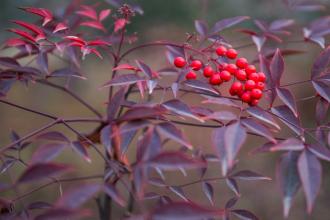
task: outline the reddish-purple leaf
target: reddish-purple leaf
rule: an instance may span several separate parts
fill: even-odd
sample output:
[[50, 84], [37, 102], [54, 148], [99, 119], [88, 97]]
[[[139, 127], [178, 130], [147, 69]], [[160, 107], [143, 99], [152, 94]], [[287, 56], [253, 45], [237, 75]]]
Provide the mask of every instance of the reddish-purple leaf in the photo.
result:
[[313, 206], [321, 185], [322, 168], [320, 163], [318, 159], [310, 152], [306, 150], [306, 151], [302, 152], [298, 160], [298, 169], [300, 177], [304, 191], [307, 203], [307, 209], [308, 213], [311, 213]]
[[206, 162], [200, 159], [190, 157], [183, 153], [179, 151], [166, 151], [168, 152], [163, 152], [150, 159], [147, 163], [148, 165], [152, 167], [156, 167], [160, 169], [169, 170], [177, 170], [181, 168], [186, 169], [192, 169], [204, 167], [206, 166]]
[[227, 98], [217, 98], [206, 96], [207, 99], [202, 102], [203, 104], [205, 103], [209, 103], [214, 104], [227, 106], [231, 107], [240, 108], [240, 106], [235, 103], [231, 100]]
[[85, 217], [92, 215], [91, 214], [89, 210], [85, 210], [71, 209], [65, 207], [62, 207], [58, 208], [53, 208], [49, 209], [45, 212], [35, 217], [34, 220], [48, 220], [67, 219], [79, 219]]
[[0, 65], [7, 67], [12, 68], [20, 67], [20, 65], [17, 60], [10, 57], [0, 57]]
[[315, 119], [318, 125], [320, 125], [324, 123], [326, 118], [330, 103], [326, 100], [323, 98], [321, 96], [317, 102], [315, 112]]
[[47, 53], [42, 52], [38, 54], [36, 61], [40, 68], [44, 73], [49, 74], [48, 60], [48, 56]]
[[80, 23], [81, 26], [84, 26], [94, 28], [99, 30], [106, 31], [105, 26], [104, 28], [103, 24], [98, 21], [88, 21]]
[[301, 126], [300, 119], [296, 117], [293, 113], [287, 106], [282, 105], [280, 106], [272, 107], [271, 110], [274, 115], [275, 115], [284, 123], [290, 128], [297, 134], [299, 135], [303, 135], [303, 130]]
[[69, 28], [66, 24], [62, 23], [58, 23], [55, 28], [54, 27], [53, 33], [55, 33], [69, 29]]
[[38, 201], [36, 202], [31, 203], [28, 205], [28, 209], [32, 209], [30, 210], [37, 209], [48, 209], [52, 207], [52, 205], [46, 202]]
[[140, 70], [150, 79], [153, 77], [152, 71], [150, 67], [143, 62], [142, 61], [136, 60], [136, 63]]
[[250, 118], [246, 118], [241, 120], [242, 125], [243, 125], [248, 129], [255, 134], [260, 135], [260, 136], [265, 137], [269, 140], [274, 143], [276, 143], [276, 139], [274, 138], [272, 134], [269, 130], [268, 128], [261, 124], [255, 121], [254, 119]]
[[114, 119], [121, 105], [124, 100], [125, 95], [127, 90], [127, 87], [122, 87], [124, 88], [121, 88], [117, 91], [109, 102], [107, 106], [107, 112], [108, 120], [110, 121]]
[[317, 77], [322, 75], [322, 74], [326, 69], [326, 68], [330, 63], [330, 46], [329, 46], [318, 56], [314, 62], [311, 73], [311, 78], [314, 79]]
[[237, 195], [235, 196], [240, 196], [240, 193], [238, 185], [235, 179], [231, 178], [226, 178], [226, 183], [227, 185], [230, 189], [231, 190]]
[[240, 219], [245, 220], [258, 220], [258, 217], [257, 217], [251, 212], [247, 210], [237, 209], [229, 211], [234, 215]]
[[249, 17], [247, 16], [238, 16], [236, 17], [235, 17], [223, 19], [215, 23], [215, 24], [212, 28], [210, 32], [213, 34], [214, 34], [221, 31], [225, 29], [233, 26], [240, 23], [245, 20], [249, 19]]
[[206, 182], [203, 181], [202, 184], [202, 188], [204, 193], [210, 202], [213, 207], [214, 205], [214, 192], [213, 187], [210, 183]]
[[164, 114], [164, 110], [160, 108], [154, 107], [155, 108], [149, 107], [135, 107], [130, 109], [118, 119], [121, 121], [126, 121], [143, 119], [148, 118], [152, 118], [163, 115]]
[[212, 94], [219, 95], [219, 92], [214, 89], [210, 86], [210, 84], [204, 82], [199, 80], [187, 80], [184, 82], [184, 86], [185, 85], [189, 87], [193, 88], [200, 91], [204, 91]]
[[293, 95], [288, 89], [284, 88], [276, 88], [276, 91], [278, 96], [286, 106], [288, 106], [293, 113], [294, 113], [297, 118], [298, 115], [298, 111], [294, 96]]
[[245, 128], [241, 126], [240, 122], [236, 122], [226, 127], [226, 130], [224, 134], [224, 141], [226, 154], [226, 158], [228, 161], [229, 167], [233, 167], [232, 166], [239, 151], [245, 141], [247, 135], [246, 132]]
[[266, 41], [266, 38], [261, 36], [252, 35], [252, 39], [257, 48], [258, 52], [260, 52], [262, 48]]
[[330, 162], [330, 150], [324, 146], [317, 144], [313, 144], [309, 146], [308, 149], [311, 152], [316, 156], [321, 159], [326, 161]]
[[277, 144], [270, 147], [270, 151], [300, 151], [304, 149], [305, 147], [304, 143], [300, 140], [295, 138], [289, 138]]
[[60, 143], [47, 143], [49, 144], [42, 145], [35, 151], [31, 157], [31, 162], [34, 163], [41, 163], [50, 161], [57, 157], [64, 149], [67, 145], [68, 144]]
[[270, 125], [278, 130], [280, 130], [280, 127], [274, 119], [272, 115], [266, 111], [259, 107], [251, 107], [247, 109], [247, 112], [252, 116], [269, 125]]
[[175, 186], [170, 186], [168, 187], [169, 189], [170, 190], [178, 196], [185, 201], [189, 202], [187, 201], [189, 201], [186, 196], [184, 192], [181, 187]]
[[154, 127], [149, 127], [149, 128], [145, 133], [143, 137], [139, 140], [136, 153], [137, 161], [141, 162], [144, 161], [148, 160], [151, 158], [156, 156], [161, 150], [162, 145], [160, 136], [157, 130], [156, 131]]
[[121, 64], [116, 67], [112, 69], [113, 71], [118, 70], [132, 70], [137, 71], [140, 69], [136, 67], [129, 64]]
[[71, 68], [62, 68], [64, 69], [59, 69], [54, 71], [49, 75], [52, 77], [74, 77], [82, 79], [86, 79], [86, 77], [82, 76], [79, 72]]
[[226, 202], [225, 207], [227, 209], [229, 209], [235, 206], [238, 200], [238, 197], [234, 197], [230, 199]]
[[273, 21], [269, 26], [269, 30], [274, 31], [280, 30], [293, 25], [295, 23], [293, 19], [280, 19]]
[[281, 85], [280, 84], [280, 80], [282, 75], [284, 71], [284, 61], [280, 50], [278, 49], [277, 49], [271, 61], [270, 66], [270, 70], [272, 79], [277, 86]]
[[117, 191], [116, 187], [110, 184], [105, 184], [104, 187], [104, 192], [109, 196], [117, 203], [121, 206], [124, 207], [125, 207], [126, 203], [124, 199], [120, 194], [118, 190]]
[[82, 9], [78, 11], [75, 13], [91, 19], [96, 20], [98, 19], [97, 14], [94, 8], [91, 7], [86, 5], [82, 5], [81, 8]]
[[217, 111], [219, 112], [214, 112], [210, 114], [206, 115], [208, 116], [203, 117], [204, 120], [218, 120], [222, 122], [223, 121], [231, 121], [237, 119], [237, 115], [230, 111]]
[[145, 79], [135, 74], [127, 74], [125, 75], [118, 75], [114, 78], [103, 85], [102, 86], [101, 88], [109, 87], [110, 86], [127, 85], [133, 84], [137, 82], [142, 81]]
[[195, 20], [195, 28], [198, 33], [199, 34], [204, 37], [207, 35], [208, 31], [208, 27], [206, 22], [202, 20]]
[[162, 104], [165, 108], [179, 115], [186, 116], [184, 117], [189, 117], [197, 120], [201, 122], [204, 122], [201, 118], [193, 114], [193, 113], [188, 105], [177, 99], [172, 99]]
[[99, 20], [102, 21], [106, 19], [110, 14], [111, 13], [111, 9], [105, 9], [101, 11], [99, 15]]
[[222, 175], [226, 175], [228, 171], [229, 167], [228, 162], [226, 155], [226, 151], [225, 146], [224, 137], [226, 129], [225, 127], [219, 127], [221, 128], [214, 129], [212, 133], [211, 142], [212, 140], [212, 146], [215, 150], [219, 159], [220, 159], [221, 164], [222, 168]]
[[172, 140], [173, 140], [185, 146], [189, 149], [192, 149], [193, 147], [184, 137], [182, 131], [179, 129], [174, 125], [168, 122], [164, 122], [157, 125], [157, 127], [156, 127], [160, 134], [161, 134]]
[[122, 29], [126, 26], [127, 22], [127, 20], [123, 18], [119, 18], [121, 19], [117, 19], [115, 22], [114, 27], [114, 31], [115, 33]]
[[42, 25], [44, 26], [49, 23], [49, 22], [53, 20], [53, 15], [48, 9], [42, 8], [25, 7], [21, 7], [23, 8], [19, 8], [25, 11], [39, 16], [43, 18], [43, 23]]
[[72, 169], [67, 165], [52, 163], [39, 163], [31, 165], [27, 168], [19, 178], [16, 183], [24, 183], [37, 181], [43, 179], [61, 174], [70, 170]]
[[0, 174], [4, 173], [10, 168], [17, 162], [17, 159], [13, 158], [8, 158], [10, 159], [7, 159], [1, 164], [0, 169]]
[[66, 136], [59, 132], [55, 131], [51, 131], [49, 132], [43, 133], [37, 136], [36, 139], [41, 139], [51, 141], [56, 141], [69, 143], [70, 141]]
[[282, 192], [283, 200], [283, 214], [286, 219], [288, 217], [292, 202], [293, 197], [294, 197], [301, 185], [297, 167], [297, 163], [299, 154], [295, 152], [288, 152], [281, 157], [277, 166], [277, 180], [279, 183]]
[[245, 180], [271, 180], [271, 178], [264, 176], [249, 170], [242, 170], [230, 175], [230, 177], [234, 179]]
[[67, 208], [74, 209], [79, 207], [89, 200], [96, 194], [100, 191], [101, 187], [99, 184], [91, 184], [81, 185], [80, 183], [79, 187], [75, 187], [70, 189], [63, 194], [57, 201], [55, 204], [56, 207], [63, 207]]
[[12, 22], [33, 32], [38, 35], [40, 35], [44, 39], [45, 37], [44, 32], [37, 26], [33, 24], [28, 23], [23, 21], [15, 20], [12, 21]]
[[319, 81], [312, 81], [313, 86], [317, 92], [321, 97], [325, 99], [329, 102], [330, 102], [330, 88], [326, 83]]
[[28, 32], [17, 29], [8, 29], [8, 31], [16, 34], [22, 37], [35, 43], [36, 41], [36, 39], [30, 34]]
[[172, 202], [167, 204], [166, 204], [156, 208], [151, 214], [151, 219], [158, 220], [174, 220], [172, 219], [181, 220], [198, 220], [206, 218], [217, 217], [221, 217], [224, 215], [224, 211], [220, 209], [211, 209], [195, 204], [191, 202]]
[[71, 143], [71, 147], [86, 161], [89, 163], [91, 163], [91, 159], [90, 158], [87, 150], [85, 146], [83, 145], [78, 141], [75, 141]]

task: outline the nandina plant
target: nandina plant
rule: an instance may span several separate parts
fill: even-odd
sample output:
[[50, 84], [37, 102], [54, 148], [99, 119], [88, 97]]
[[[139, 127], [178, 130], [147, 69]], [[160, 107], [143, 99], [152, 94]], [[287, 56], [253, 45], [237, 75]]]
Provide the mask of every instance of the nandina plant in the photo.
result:
[[[330, 47], [326, 47], [325, 36], [330, 33], [330, 17], [322, 17], [300, 27], [293, 19], [279, 19], [268, 23], [245, 16], [223, 18], [209, 27], [206, 21], [195, 20], [196, 33], [188, 34], [186, 41], [181, 43], [157, 41], [139, 44], [134, 36], [128, 31], [135, 16], [143, 16], [141, 7], [111, 0], [93, 5], [86, 5], [81, 1], [73, 0], [61, 14], [54, 14], [50, 9], [30, 7], [19, 8], [37, 19], [34, 23], [18, 20], [11, 21], [17, 26], [8, 30], [13, 36], [3, 43], [2, 51], [11, 50], [13, 55], [0, 57], [0, 103], [48, 119], [52, 122], [35, 129], [32, 120], [28, 123], [32, 131], [26, 134], [12, 133], [12, 143], [0, 147], [1, 175], [10, 174], [12, 181], [1, 181], [1, 219], [74, 219], [87, 217], [108, 220], [114, 217], [114, 206], [121, 210], [121, 218], [134, 219], [230, 219], [234, 216], [240, 219], [258, 219], [255, 214], [236, 204], [241, 197], [238, 181], [277, 181], [283, 198], [283, 215], [287, 218], [296, 193], [302, 187], [306, 201], [307, 213], [311, 213], [321, 186], [322, 172], [321, 161], [330, 161], [330, 144], [328, 111], [330, 99]], [[32, 90], [36, 83], [48, 86], [73, 98], [90, 111], [93, 117], [64, 118], [54, 114], [27, 107], [6, 98], [13, 84], [24, 84]], [[106, 115], [102, 114], [75, 91], [69, 82], [76, 80], [87, 80], [81, 63], [95, 56], [109, 64], [109, 80], [100, 86], [99, 92], [108, 94], [105, 107]], [[286, 49], [286, 44], [302, 42], [309, 47], [322, 47], [314, 61], [309, 78], [294, 77], [296, 81], [283, 83], [282, 74], [290, 74], [285, 69], [285, 56], [303, 53], [299, 48]], [[247, 167], [241, 168], [238, 158], [248, 156], [239, 153], [247, 139], [254, 136], [261, 138], [264, 144], [255, 147], [251, 152], [257, 160], [257, 153], [277, 153], [276, 178], [272, 179]], [[169, 65], [153, 69], [141, 59], [131, 60], [131, 55], [142, 48], [164, 47]], [[91, 151], [95, 151], [99, 160], [104, 160], [104, 167], [97, 168], [103, 173], [87, 173], [83, 176], [73, 175], [80, 170], [75, 164], [62, 163], [59, 154], [71, 154], [72, 158], [81, 157], [91, 166], [95, 166], [90, 155]], [[191, 125], [202, 132], [206, 129], [212, 129], [212, 136], [204, 136], [212, 142], [212, 153], [188, 139], [183, 128]], [[250, 44], [237, 46], [221, 32], [243, 22], [255, 23], [256, 29], [240, 29], [234, 33], [246, 36], [252, 40]], [[314, 99], [314, 112], [309, 115], [315, 122], [313, 127], [307, 127], [301, 119], [297, 102], [304, 102]], [[287, 7], [293, 11], [308, 11], [323, 10], [323, 6], [312, 3], [286, 0]], [[221, 181], [226, 183], [231, 194], [224, 205], [216, 204], [216, 198], [223, 195], [214, 194], [214, 185]], [[54, 201], [44, 197], [37, 192], [58, 183], [62, 192]], [[308, 84], [314, 88], [314, 92], [298, 100], [291, 90], [291, 86], [304, 86]], [[186, 187], [198, 185], [210, 203], [203, 203], [197, 195], [185, 193]], [[93, 124], [95, 128], [87, 134], [72, 124], [76, 122]], [[67, 65], [58, 69], [50, 69], [48, 61], [55, 58], [62, 60]], [[242, 57], [240, 50], [247, 47], [255, 48], [256, 57]], [[182, 172], [173, 183], [169, 183], [167, 177], [173, 171]], [[76, 139], [71, 139], [63, 132], [56, 130], [59, 126], [76, 135]], [[90, 207], [83, 206], [87, 201], [95, 202], [98, 209], [91, 212]], [[294, 41], [288, 39], [288, 35], [294, 31], [300, 38]], [[33, 152], [28, 160], [20, 156], [26, 152]], [[14, 165], [23, 167], [22, 171], [14, 173]], [[210, 168], [219, 170], [216, 174], [207, 172]], [[60, 183], [72, 183], [67, 187], [62, 187]], [[200, 104], [191, 104], [196, 97]], [[59, 83], [58, 78], [64, 78], [64, 84]], [[278, 132], [288, 127], [287, 133]], [[198, 178], [191, 181], [191, 175]], [[39, 100], [48, 103], [52, 100]]]

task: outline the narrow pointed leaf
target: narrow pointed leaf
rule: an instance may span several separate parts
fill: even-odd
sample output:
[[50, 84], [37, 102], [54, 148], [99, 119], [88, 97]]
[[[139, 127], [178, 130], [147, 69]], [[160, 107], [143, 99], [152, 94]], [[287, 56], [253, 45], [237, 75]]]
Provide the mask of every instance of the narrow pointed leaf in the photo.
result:
[[125, 75], [118, 75], [113, 79], [104, 84], [101, 88], [112, 86], [127, 85], [133, 84], [137, 82], [142, 81], [145, 79], [135, 74], [127, 74]]
[[274, 119], [272, 115], [259, 107], [251, 107], [247, 109], [247, 111], [250, 115], [267, 124], [270, 125], [278, 130], [280, 130], [280, 127]]
[[271, 180], [271, 178], [264, 176], [249, 170], [241, 170], [243, 171], [239, 171], [231, 175], [230, 174], [231, 178], [242, 180]]
[[298, 135], [302, 135], [303, 133], [303, 129], [302, 129], [300, 121], [287, 106], [281, 105], [283, 106], [279, 106], [273, 107], [271, 109], [272, 113], [275, 115], [285, 124]]
[[221, 31], [225, 29], [233, 26], [240, 23], [245, 20], [249, 19], [249, 17], [247, 16], [238, 16], [236, 17], [235, 17], [223, 19], [217, 22], [216, 23], [212, 28], [210, 32], [213, 34], [214, 34]]
[[304, 143], [300, 140], [295, 138], [290, 138], [288, 139], [283, 141], [275, 145], [270, 148], [270, 151], [300, 151], [304, 149], [305, 147]]
[[324, 146], [317, 144], [313, 144], [309, 146], [308, 150], [311, 152], [320, 159], [330, 162], [330, 150]]
[[89, 163], [91, 163], [91, 159], [90, 158], [87, 150], [85, 146], [83, 145], [78, 141], [73, 141], [71, 145], [74, 150], [86, 161]]
[[121, 206], [124, 207], [125, 207], [126, 203], [124, 199], [120, 194], [119, 192], [115, 187], [115, 186], [108, 184], [107, 183], [104, 187], [104, 192], [109, 196], [117, 203]]
[[276, 143], [277, 142], [268, 128], [252, 119], [252, 118], [241, 119], [242, 126], [243, 125], [252, 132], [256, 134], [266, 138], [270, 141], [274, 143]]
[[177, 99], [172, 99], [162, 104], [165, 108], [179, 115], [180, 115], [192, 118], [197, 120], [203, 122], [203, 120], [192, 113], [192, 112], [188, 105]]
[[207, 182], [202, 182], [202, 188], [204, 193], [210, 202], [213, 207], [214, 205], [214, 192], [213, 188], [211, 184]]
[[277, 86], [280, 85], [280, 80], [282, 75], [284, 71], [284, 62], [283, 58], [279, 49], [277, 49], [271, 61], [270, 66], [270, 70], [272, 78], [274, 82]]
[[276, 91], [278, 96], [286, 106], [288, 106], [293, 113], [294, 113], [297, 118], [298, 115], [298, 111], [294, 96], [293, 95], [288, 89], [284, 88], [276, 88]]
[[162, 134], [168, 138], [177, 142], [185, 146], [189, 149], [191, 149], [193, 148], [191, 144], [183, 137], [183, 135], [182, 131], [172, 124], [167, 122], [165, 122], [157, 125], [157, 130], [158, 130], [160, 134]]
[[49, 144], [42, 145], [34, 152], [31, 158], [31, 162], [33, 163], [37, 163], [46, 162], [50, 161], [57, 157], [65, 148], [67, 144], [59, 143], [47, 143]]

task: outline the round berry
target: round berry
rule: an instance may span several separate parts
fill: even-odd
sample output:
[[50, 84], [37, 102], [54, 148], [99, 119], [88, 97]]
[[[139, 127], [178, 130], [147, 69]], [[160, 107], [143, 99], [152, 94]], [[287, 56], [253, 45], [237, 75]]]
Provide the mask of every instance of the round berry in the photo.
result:
[[174, 60], [174, 65], [179, 68], [183, 68], [186, 64], [186, 60], [182, 57], [176, 57]]
[[258, 82], [259, 80], [259, 75], [256, 73], [252, 73], [248, 75], [248, 77], [249, 79], [255, 81], [253, 82]]
[[199, 60], [193, 60], [190, 65], [191, 68], [192, 66], [192, 70], [193, 70], [197, 71], [201, 69], [202, 65], [202, 62]]
[[265, 82], [266, 80], [266, 76], [263, 72], [260, 72], [258, 73], [259, 79], [260, 82]]
[[230, 73], [233, 74], [235, 74], [237, 70], [237, 66], [234, 64], [229, 64], [226, 66], [226, 70]]
[[259, 81], [258, 83], [257, 81], [256, 87], [257, 89], [264, 90], [265, 86], [265, 84], [264, 83]]
[[240, 58], [236, 60], [236, 63], [237, 67], [238, 67], [242, 69], [246, 68], [248, 66], [248, 62], [247, 59], [243, 58]]
[[254, 106], [258, 105], [259, 101], [258, 99], [252, 99], [249, 103], [250, 106]]
[[252, 73], [255, 73], [256, 71], [256, 67], [253, 65], [248, 65], [245, 69], [245, 70], [248, 75]]
[[209, 82], [211, 85], [220, 85], [222, 82], [221, 78], [219, 74], [214, 74], [210, 77]]
[[219, 46], [221, 47], [216, 48], [216, 52], [218, 56], [225, 56], [227, 52], [227, 48], [223, 46]]
[[234, 91], [236, 93], [237, 93], [243, 90], [243, 84], [240, 82], [234, 82], [231, 87], [230, 89]]
[[253, 80], [247, 80], [245, 84], [245, 90], [251, 90], [255, 88], [256, 84]]
[[203, 71], [203, 75], [206, 77], [211, 77], [214, 73], [214, 71], [212, 67], [210, 66], [206, 66]]
[[231, 87], [229, 91], [229, 92], [231, 96], [234, 96], [238, 93]]
[[241, 97], [242, 101], [248, 103], [251, 101], [251, 92], [249, 91], [247, 91], [243, 93]]
[[227, 50], [226, 54], [227, 58], [232, 59], [236, 59], [236, 58], [238, 54], [238, 52], [234, 49], [231, 49]]
[[245, 71], [243, 70], [238, 70], [235, 75], [238, 80], [243, 81], [247, 80], [247, 75]]
[[197, 74], [195, 72], [191, 71], [187, 73], [186, 76], [185, 76], [187, 80], [196, 79], [197, 78]]
[[222, 63], [218, 65], [218, 67], [219, 71], [222, 71], [226, 69], [228, 65], [228, 63]]
[[220, 76], [221, 80], [226, 81], [224, 82], [230, 81], [231, 77], [231, 76], [230, 72], [229, 72], [225, 70], [221, 72], [220, 71]]
[[252, 89], [251, 93], [251, 97], [254, 99], [260, 99], [262, 96], [262, 91], [259, 89], [255, 89], [257, 88], [253, 89]]

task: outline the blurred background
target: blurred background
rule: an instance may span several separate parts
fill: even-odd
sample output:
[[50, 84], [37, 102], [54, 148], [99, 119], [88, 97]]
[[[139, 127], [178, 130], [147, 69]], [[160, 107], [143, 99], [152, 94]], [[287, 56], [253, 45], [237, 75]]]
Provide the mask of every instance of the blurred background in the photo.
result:
[[[140, 0], [136, 2], [144, 9], [144, 16], [137, 15], [128, 27], [131, 34], [137, 32], [139, 43], [157, 40], [166, 40], [180, 43], [186, 39], [186, 33], [194, 33], [194, 19], [204, 19], [211, 25], [222, 18], [243, 15], [249, 16], [253, 19], [260, 19], [268, 21], [280, 18], [294, 18], [298, 24], [303, 26], [318, 17], [330, 14], [330, 0], [319, 0], [327, 6], [327, 10], [320, 12], [293, 12], [288, 10], [281, 0], [177, 0], [173, 1], [153, 0]], [[21, 105], [36, 109], [66, 118], [73, 117], [94, 117], [89, 111], [63, 92], [37, 84], [32, 84], [28, 87], [16, 83], [8, 95], [8, 99]], [[281, 195], [274, 180], [269, 182], [247, 182], [240, 184], [242, 197], [237, 204], [239, 208], [251, 210], [263, 220], [275, 220], [282, 219]], [[109, 79], [109, 63], [90, 56], [83, 63], [83, 69], [89, 80], [76, 80], [71, 83], [73, 89], [101, 112], [105, 113], [105, 104], [108, 92], [97, 88]], [[37, 115], [21, 111], [0, 103], [0, 147], [10, 144], [10, 134], [13, 130], [22, 136], [27, 133], [46, 124], [48, 120]], [[9, 36], [5, 29], [11, 27], [9, 20], [14, 19], [29, 21], [34, 21], [35, 17], [24, 13], [16, 8], [20, 6], [31, 6], [44, 7], [54, 10], [62, 10], [68, 1], [64, 0], [0, 0], [0, 25], [1, 33], [0, 38], [1, 42]], [[292, 208], [289, 219], [296, 220], [328, 220], [330, 215], [330, 179], [329, 164], [323, 163], [324, 176], [321, 191], [317, 199], [313, 213], [310, 217], [305, 214], [305, 202], [302, 190], [299, 191]], [[282, 82], [292, 82], [310, 78], [311, 66], [316, 56], [321, 50], [316, 44], [294, 43], [281, 45], [281, 48], [287, 48], [303, 50], [308, 53], [287, 57], [285, 74]], [[253, 170], [275, 179], [275, 166], [280, 154], [269, 154], [249, 155], [250, 150], [264, 143], [262, 139], [249, 137], [247, 142], [240, 154], [238, 168]], [[93, 160], [91, 166], [74, 153], [68, 152], [63, 154], [58, 160], [68, 162], [74, 161], [80, 171], [74, 175], [103, 174], [103, 164], [90, 149]], [[168, 66], [163, 48], [156, 48], [142, 49], [129, 58], [139, 58], [155, 69]], [[212, 129], [182, 127], [193, 144], [206, 152], [211, 152], [209, 139]], [[314, 114], [315, 100], [310, 100], [298, 103], [304, 127], [314, 127]], [[37, 200], [46, 197], [49, 202], [54, 201], [59, 195], [59, 185], [56, 184], [22, 200], [22, 204]], [[214, 182], [216, 202], [217, 207], [223, 207], [226, 201], [233, 196], [223, 182]], [[226, 31], [224, 35], [235, 47], [251, 43], [250, 38], [235, 31]], [[201, 191], [201, 185], [195, 185], [186, 189], [188, 197], [193, 198], [203, 204], [208, 204], [207, 200]], [[310, 85], [304, 84], [291, 87], [297, 99], [313, 95], [314, 91]], [[17, 178], [23, 167], [16, 165], [11, 168], [11, 177], [6, 173], [0, 175], [0, 182], [7, 182]], [[179, 173], [171, 173], [167, 181], [176, 183], [179, 175], [181, 184], [198, 177], [193, 175], [186, 177]], [[252, 60], [256, 57], [256, 50], [254, 46], [243, 48], [240, 52]], [[92, 130], [96, 126], [92, 124], [74, 124], [77, 129], [86, 133]], [[301, 28], [295, 28], [295, 34], [289, 37], [291, 41], [303, 40]], [[208, 176], [221, 176], [219, 167], [212, 166], [208, 172]], [[60, 61], [55, 59], [51, 61], [51, 68], [55, 69], [64, 64]], [[199, 104], [200, 100], [188, 95], [183, 98], [188, 102]], [[24, 151], [23, 159], [28, 160], [35, 146]], [[72, 138], [76, 138], [74, 134], [70, 133], [61, 126], [55, 128], [62, 131]], [[245, 22], [239, 27], [255, 28], [252, 21]], [[279, 136], [285, 137], [292, 134], [289, 130], [283, 129]], [[21, 193], [34, 187], [27, 185], [18, 189]], [[12, 197], [13, 193], [4, 193], [1, 197]], [[96, 208], [95, 203], [91, 203], [89, 207]], [[86, 2], [94, 3], [102, 1], [95, 0]], [[152, 99], [160, 101], [157, 95]], [[119, 216], [123, 212], [119, 211], [115, 216]], [[2, 52], [1, 56], [9, 55]]]

